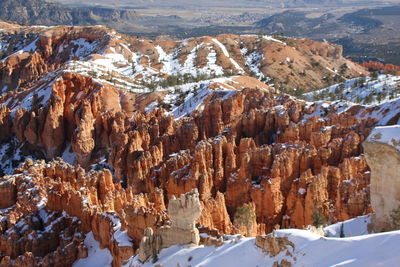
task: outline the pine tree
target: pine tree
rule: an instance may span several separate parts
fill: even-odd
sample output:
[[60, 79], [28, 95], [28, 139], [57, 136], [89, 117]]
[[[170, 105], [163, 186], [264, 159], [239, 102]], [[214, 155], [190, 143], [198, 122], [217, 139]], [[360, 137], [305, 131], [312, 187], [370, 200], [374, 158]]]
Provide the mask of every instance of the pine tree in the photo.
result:
[[327, 219], [324, 214], [323, 209], [317, 204], [314, 209], [313, 211], [312, 218], [313, 225], [317, 227], [321, 226], [327, 223]]

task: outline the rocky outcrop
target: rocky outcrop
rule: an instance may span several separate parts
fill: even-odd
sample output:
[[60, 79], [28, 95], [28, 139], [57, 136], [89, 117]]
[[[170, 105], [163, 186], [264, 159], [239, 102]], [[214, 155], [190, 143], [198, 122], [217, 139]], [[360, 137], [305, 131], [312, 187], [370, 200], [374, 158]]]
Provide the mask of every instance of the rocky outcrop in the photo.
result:
[[287, 249], [288, 245], [294, 249], [294, 244], [290, 241], [289, 241], [288, 237], [277, 237], [272, 233], [268, 235], [260, 235], [256, 237], [256, 245], [262, 249], [263, 249], [265, 253], [271, 257], [275, 257], [276, 256], [281, 252]]
[[395, 126], [377, 127], [373, 130], [368, 138], [363, 144], [366, 159], [371, 169], [371, 184], [370, 188], [371, 200], [371, 205], [374, 212], [372, 223], [374, 231], [377, 232], [391, 230], [394, 226], [394, 222], [391, 216], [392, 212], [400, 208], [400, 201], [399, 197], [400, 193], [400, 126]]
[[[92, 47], [92, 49], [84, 50], [80, 54], [81, 57], [86, 57], [104, 47], [110, 39], [108, 30], [102, 26], [88, 27], [71, 27], [61, 26], [54, 28], [42, 28], [38, 27], [33, 32], [31, 28], [17, 28], [7, 29], [0, 38], [5, 38], [9, 44], [7, 50], [2, 50], [3, 60], [0, 61], [0, 75], [1, 79], [0, 84], [2, 88], [2, 93], [16, 89], [23, 90], [32, 86], [36, 83], [42, 85], [50, 78], [55, 77], [52, 75], [47, 76], [46, 79], [40, 79], [48, 73], [57, 73], [67, 62], [76, 57], [74, 55], [77, 48], [76, 40], [80, 39], [89, 42], [93, 42], [98, 40], [97, 45]], [[14, 33], [16, 29], [18, 33]]]
[[272, 266], [275, 267], [288, 267], [292, 266], [292, 262], [295, 262], [296, 260], [293, 253], [295, 249], [293, 242], [291, 242], [287, 236], [276, 236], [275, 232], [270, 233], [272, 234], [266, 235], [260, 235], [256, 237], [256, 245], [264, 251], [264, 253], [270, 257], [275, 257], [281, 253], [281, 252], [285, 252], [285, 259], [275, 261]]
[[172, 197], [169, 202], [168, 209], [168, 213], [171, 219], [171, 225], [162, 227], [157, 231], [161, 238], [161, 248], [165, 248], [177, 244], [191, 244], [198, 245], [200, 240], [199, 233], [195, 226], [195, 222], [199, 217], [201, 213], [201, 206], [197, 190], [196, 189], [186, 194], [182, 195], [178, 198]]
[[233, 227], [228, 213], [226, 208], [225, 197], [221, 192], [217, 192], [215, 199], [214, 198], [210, 198], [202, 202], [202, 212], [198, 221], [199, 224], [209, 229], [213, 229], [219, 232], [228, 234], [233, 233]]
[[82, 166], [88, 166], [91, 158], [91, 153], [95, 146], [95, 142], [93, 138], [94, 124], [95, 120], [92, 113], [90, 103], [84, 101], [82, 108], [82, 112], [81, 119], [79, 122], [80, 127], [78, 131], [73, 135], [72, 140], [72, 146], [73, 150], [77, 155], [76, 162]]
[[153, 229], [151, 228], [147, 228], [144, 233], [144, 235], [140, 243], [139, 248], [138, 254], [139, 256], [139, 260], [142, 262], [146, 262], [150, 257], [154, 257], [158, 254], [161, 247], [161, 237], [158, 235], [154, 235]]
[[200, 237], [198, 229], [195, 226], [195, 222], [201, 214], [201, 206], [197, 189], [190, 192], [180, 196], [178, 199], [173, 196], [169, 202], [168, 211], [171, 221], [170, 225], [163, 226], [158, 229], [154, 235], [152, 228], [147, 228], [145, 231], [139, 247], [139, 259], [143, 262], [147, 261], [150, 257], [155, 257], [162, 248], [167, 248], [173, 245], [178, 245], [187, 244], [198, 245], [200, 241]]

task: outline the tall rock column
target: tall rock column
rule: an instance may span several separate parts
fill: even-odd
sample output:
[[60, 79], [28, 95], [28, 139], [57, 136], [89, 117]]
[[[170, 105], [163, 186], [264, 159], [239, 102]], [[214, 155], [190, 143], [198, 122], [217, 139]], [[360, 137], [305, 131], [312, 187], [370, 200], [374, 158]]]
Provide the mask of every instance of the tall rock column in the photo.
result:
[[95, 142], [93, 138], [94, 128], [94, 122], [95, 120], [91, 110], [91, 106], [89, 102], [85, 101], [83, 104], [81, 119], [77, 122], [78, 127], [73, 136], [72, 141], [72, 146], [73, 150], [77, 155], [77, 163], [86, 168], [90, 161], [92, 151], [95, 146]]
[[51, 159], [58, 155], [61, 151], [61, 148], [65, 140], [64, 121], [63, 113], [64, 109], [63, 102], [58, 97], [54, 97], [55, 99], [53, 104], [49, 108], [48, 112], [43, 129], [43, 131], [41, 135], [43, 144], [46, 150], [46, 158]]
[[371, 185], [370, 189], [371, 205], [375, 213], [373, 220], [373, 226], [375, 232], [393, 229], [393, 223], [390, 215], [394, 209], [400, 208], [400, 125], [396, 125], [394, 126], [376, 127], [371, 133], [363, 145], [367, 162], [371, 170]]

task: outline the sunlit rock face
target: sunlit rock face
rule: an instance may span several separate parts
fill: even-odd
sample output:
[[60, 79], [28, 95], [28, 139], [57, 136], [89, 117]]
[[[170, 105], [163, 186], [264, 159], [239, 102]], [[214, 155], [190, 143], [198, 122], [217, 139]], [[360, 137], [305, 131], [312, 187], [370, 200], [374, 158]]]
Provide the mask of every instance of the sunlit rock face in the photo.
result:
[[396, 125], [395, 126], [377, 127], [373, 130], [367, 140], [363, 145], [367, 162], [371, 169], [371, 185], [370, 189], [371, 199], [371, 204], [375, 214], [372, 223], [375, 231], [379, 232], [380, 231], [389, 230], [394, 227], [391, 215], [393, 211], [400, 208], [400, 127]]
[[199, 231], [195, 226], [195, 222], [201, 214], [201, 205], [197, 189], [195, 189], [190, 192], [183, 194], [177, 199], [174, 195], [170, 200], [168, 208], [168, 213], [171, 220], [169, 225], [162, 226], [154, 233], [153, 228], [147, 228], [144, 233], [144, 236], [141, 241], [139, 247], [139, 258], [141, 262], [145, 262], [150, 258], [156, 256], [162, 248], [167, 248], [176, 245], [192, 245], [196, 246], [199, 245], [200, 239]]

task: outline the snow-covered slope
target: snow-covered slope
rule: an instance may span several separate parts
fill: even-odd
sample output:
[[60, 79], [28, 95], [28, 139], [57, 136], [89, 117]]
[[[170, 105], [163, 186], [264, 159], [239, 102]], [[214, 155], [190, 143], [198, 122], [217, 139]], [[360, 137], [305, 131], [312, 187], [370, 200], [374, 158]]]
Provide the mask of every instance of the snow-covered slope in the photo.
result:
[[325, 236], [330, 237], [352, 237], [356, 236], [367, 235], [368, 233], [368, 226], [371, 222], [371, 215], [366, 215], [364, 216], [360, 216], [343, 222], [339, 222], [335, 224], [330, 225], [324, 228], [324, 230]]
[[159, 260], [153, 263], [152, 260], [143, 264], [136, 257], [131, 259], [125, 266], [153, 266], [156, 264], [160, 264], [164, 267], [189, 266], [241, 266], [270, 266], [273, 261], [264, 254], [261, 249], [255, 246], [255, 238], [242, 238], [240, 239], [234, 238], [231, 240], [225, 242], [221, 247], [209, 246], [199, 246], [195, 247], [181, 246], [178, 245], [162, 250], [159, 255]]
[[[301, 230], [292, 229], [288, 230], [279, 230], [274, 233], [277, 237], [287, 237], [294, 244], [294, 248], [289, 247], [275, 257], [271, 257], [265, 254], [262, 250], [255, 245], [255, 238], [248, 238], [234, 239], [227, 241], [220, 247], [211, 246], [207, 247], [201, 246], [197, 247], [175, 246], [162, 250], [156, 263], [148, 262], [141, 264], [136, 257], [132, 259], [124, 266], [154, 266], [154, 264], [160, 264], [164, 267], [187, 266], [271, 266], [276, 262], [286, 261], [292, 263], [292, 266], [387, 266], [396, 266], [400, 260], [400, 256], [397, 252], [397, 245], [400, 240], [400, 231], [391, 232], [353, 237], [339, 238], [322, 237], [306, 230]], [[291, 255], [287, 254], [288, 250]]]
[[344, 100], [328, 101], [330, 100], [323, 100], [311, 102], [306, 102], [307, 108], [310, 112], [304, 116], [304, 120], [314, 116], [318, 116], [323, 118], [332, 113], [338, 113], [336, 114], [347, 112], [354, 115], [360, 119], [367, 119], [369, 118], [375, 120], [375, 125], [378, 126], [391, 125], [396, 124], [400, 124], [400, 97], [395, 98], [397, 99], [383, 101], [379, 104], [367, 105], [362, 105], [351, 102]]
[[[275, 231], [271, 234], [277, 237], [287, 237], [289, 241], [293, 243], [294, 247], [289, 246], [275, 257], [271, 257], [255, 244], [255, 238], [246, 238], [239, 235], [233, 236], [225, 236], [223, 246], [186, 246], [176, 245], [161, 251], [157, 259], [151, 259], [144, 264], [139, 261], [137, 256], [130, 259], [124, 266], [152, 266], [159, 264], [164, 267], [189, 266], [263, 266], [271, 266], [276, 262], [280, 263], [283, 259], [295, 266], [372, 266], [396, 266], [400, 260], [400, 256], [397, 252], [400, 239], [400, 231], [395, 231], [376, 234], [368, 234], [367, 227], [370, 222], [370, 214], [326, 227], [324, 231], [328, 237], [322, 237], [307, 230], [288, 229]], [[78, 262], [73, 266], [108, 266], [110, 262], [106, 252], [98, 249], [89, 234], [86, 240], [92, 248], [89, 252], [89, 258]], [[341, 229], [344, 233], [345, 238], [339, 238]]]
[[375, 78], [369, 77], [362, 77], [349, 80], [343, 83], [337, 84], [324, 89], [304, 94], [303, 97], [307, 100], [311, 101], [324, 100], [343, 100], [359, 104], [370, 105], [379, 104], [391, 100], [396, 99], [400, 97], [400, 76], [384, 75], [379, 75]]
[[[204, 103], [207, 98], [214, 94], [218, 94], [221, 99], [223, 99], [230, 96], [236, 92], [236, 88], [228, 85], [229, 82], [234, 82], [233, 78], [218, 78], [210, 80], [199, 83], [193, 83], [177, 86], [177, 90], [173, 88], [167, 88], [169, 92], [164, 98], [164, 102], [171, 105], [171, 114], [177, 119], [181, 118], [187, 115], [189, 115], [195, 110], [200, 110], [204, 107]], [[217, 86], [220, 88], [215, 88]]]

